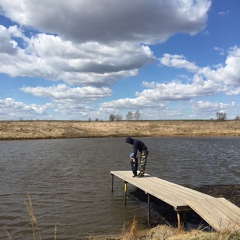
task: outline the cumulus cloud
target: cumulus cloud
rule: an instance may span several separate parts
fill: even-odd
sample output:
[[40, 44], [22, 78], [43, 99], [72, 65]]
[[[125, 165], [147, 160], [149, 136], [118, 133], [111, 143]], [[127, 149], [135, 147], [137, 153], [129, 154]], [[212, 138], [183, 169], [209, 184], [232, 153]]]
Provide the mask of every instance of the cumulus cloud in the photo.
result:
[[218, 111], [223, 111], [229, 108], [229, 104], [222, 103], [216, 102], [200, 101], [194, 102], [196, 101], [192, 101], [192, 104], [191, 102], [192, 107], [195, 111], [204, 112], [211, 112], [216, 113]]
[[141, 92], [136, 92], [136, 98], [131, 98], [121, 99], [113, 101], [102, 103], [102, 106], [107, 107], [112, 107], [126, 109], [126, 108], [130, 109], [153, 108], [164, 108], [167, 102], [172, 101], [186, 101], [190, 100], [195, 97], [205, 96], [209, 96], [214, 95], [217, 90], [220, 89], [218, 85], [211, 81], [204, 81], [200, 76], [196, 75], [194, 79], [192, 84], [185, 84], [172, 82], [167, 84], [154, 82], [148, 83], [144, 81], [143, 86], [149, 87], [151, 88], [145, 89]]
[[154, 0], [150, 2], [143, 0], [136, 2], [109, 0], [98, 2], [91, 0], [74, 0], [70, 2], [50, 0], [41, 2], [33, 0], [14, 1], [0, 0], [1, 13], [21, 26], [0, 27], [0, 72], [5, 73], [13, 77], [23, 76], [32, 77], [38, 77], [56, 81], [62, 80], [66, 83], [72, 85], [89, 85], [99, 87], [112, 85], [117, 79], [138, 75], [138, 69], [156, 60], [149, 47], [143, 44], [165, 41], [170, 36], [178, 32], [193, 34], [204, 28], [207, 20], [207, 13], [211, 4], [208, 0], [166, 1]]
[[135, 98], [130, 98], [115, 100], [107, 102], [102, 103], [101, 106], [107, 108], [126, 109], [134, 109], [151, 108], [161, 108], [161, 109], [165, 108], [165, 103], [155, 102], [151, 100], [153, 99], [148, 99], [144, 96], [140, 96]]
[[91, 106], [91, 104], [102, 98], [111, 96], [112, 92], [108, 87], [97, 88], [89, 86], [85, 87], [70, 87], [64, 84], [60, 84], [47, 87], [23, 87], [20, 89], [22, 92], [29, 93], [35, 96], [43, 98], [49, 98], [53, 101], [55, 108], [54, 112], [60, 116], [67, 116], [67, 118], [72, 120], [77, 119], [86, 119], [92, 117], [98, 118], [102, 117], [107, 114], [111, 110], [103, 110], [103, 108], [97, 110], [95, 106]]
[[[234, 47], [229, 52], [224, 66], [217, 66], [217, 69], [209, 67], [201, 68], [186, 60], [184, 56], [166, 54], [165, 53], [161, 59], [161, 63], [168, 67], [181, 68], [188, 70], [188, 72], [193, 73], [191, 80], [186, 83], [184, 83], [180, 80], [167, 83], [151, 82], [144, 81], [142, 84], [145, 89], [141, 92], [136, 92], [136, 98], [131, 98], [121, 99], [103, 103], [102, 106], [109, 107], [136, 109], [152, 107], [155, 108], [160, 108], [165, 107], [168, 102], [179, 101], [189, 101], [197, 97], [202, 97], [213, 96], [221, 92], [224, 92], [228, 95], [235, 95], [239, 94], [239, 87], [235, 88], [240, 84], [240, 48]], [[198, 105], [193, 105], [197, 109], [203, 108], [204, 106], [209, 109], [213, 106], [215, 110], [218, 108], [223, 108], [223, 105], [215, 103], [199, 102]]]
[[[238, 95], [240, 91], [240, 48], [234, 47], [228, 51], [225, 63], [214, 66], [200, 67], [183, 55], [165, 53], [158, 61], [163, 68], [168, 67], [178, 69], [184, 69], [187, 73], [168, 83], [163, 83], [163, 79], [152, 81], [144, 81], [142, 85], [144, 90], [135, 93], [135, 97], [116, 100], [102, 103], [98, 110], [90, 104], [113, 94], [109, 87], [121, 78], [137, 76], [140, 69], [149, 64], [153, 63], [156, 59], [148, 44], [162, 43], [175, 34], [180, 32], [193, 35], [204, 29], [207, 21], [207, 15], [212, 2], [208, 0], [153, 0], [149, 1], [105, 0], [98, 1], [86, 0], [58, 1], [54, 0], [45, 1], [27, 0], [18, 1], [0, 0], [0, 6], [1, 14], [12, 20], [16, 25], [5, 27], [0, 24], [0, 72], [13, 77], [23, 76], [41, 78], [54, 81], [60, 81], [65, 83], [46, 87], [22, 87], [21, 91], [35, 96], [52, 100], [57, 113], [69, 116], [74, 119], [84, 116], [104, 115], [117, 112], [122, 109], [147, 109], [149, 116], [153, 116], [159, 111], [168, 115], [180, 116], [178, 109], [168, 109], [169, 102], [183, 101], [188, 102], [197, 97], [213, 96], [220, 92], [230, 95]], [[2, 106], [12, 103], [12, 110], [22, 104], [22, 111], [45, 115], [49, 105], [44, 105], [42, 109], [39, 105], [27, 105], [10, 100], [2, 100]], [[192, 104], [193, 109], [215, 109], [222, 106], [203, 101]], [[224, 48], [214, 47], [220, 54], [224, 54]]]
[[188, 61], [186, 59], [183, 55], [172, 55], [165, 53], [161, 59], [160, 57], [160, 63], [165, 66], [177, 68], [180, 68], [185, 69], [191, 72], [195, 72], [199, 69], [195, 64]]
[[226, 92], [226, 95], [240, 95], [240, 87], [236, 87], [238, 88], [228, 88]]
[[[2, 42], [2, 46], [6, 50], [0, 52], [0, 72], [5, 73], [13, 77], [21, 76], [36, 77], [42, 77], [46, 79], [58, 81], [62, 80], [71, 85], [77, 85], [108, 86], [117, 80], [123, 77], [134, 76], [138, 73], [138, 69], [151, 62], [155, 59], [149, 47], [137, 44], [124, 42], [117, 44], [108, 45], [95, 42], [76, 44], [68, 40], [64, 40], [58, 36], [43, 34], [38, 34], [30, 38], [20, 34], [19, 29], [13, 28], [6, 28], [1, 25], [0, 33], [4, 33], [5, 44]], [[27, 47], [23, 49], [10, 43], [8, 48], [5, 46], [10, 40], [13, 35], [20, 37]]]
[[217, 113], [220, 112], [226, 113], [227, 115], [226, 117], [229, 119], [234, 119], [236, 118], [236, 114], [238, 108], [239, 110], [239, 104], [238, 104], [234, 101], [232, 101], [227, 103], [219, 102], [199, 101], [191, 101], [190, 103], [194, 114], [200, 118], [209, 117], [214, 118], [212, 119], [217, 118]]
[[240, 49], [236, 46], [229, 50], [228, 55], [225, 62], [225, 66], [219, 65], [218, 65], [216, 69], [212, 69], [208, 66], [201, 69], [200, 68], [199, 74], [203, 75], [207, 78], [212, 80], [223, 84], [228, 85], [240, 86]]
[[225, 62], [225, 65], [220, 64], [215, 66], [208, 66], [201, 68], [195, 65], [194, 63], [187, 61], [185, 57], [181, 55], [176, 55], [164, 54], [162, 58], [160, 58], [160, 63], [167, 67], [186, 69], [187, 71], [195, 73], [193, 80], [193, 82], [197, 75], [215, 83], [216, 84], [240, 86], [240, 48], [236, 46], [228, 50], [228, 55]]
[[43, 118], [49, 119], [51, 116], [47, 114], [46, 110], [52, 106], [52, 104], [48, 103], [44, 105], [30, 104], [25, 104], [22, 102], [15, 101], [15, 100], [11, 98], [8, 98], [4, 99], [0, 99], [0, 118], [3, 119], [7, 120], [12, 119], [19, 120], [19, 118], [32, 119]]
[[102, 103], [102, 106], [109, 107], [122, 108], [122, 109], [126, 108], [130, 109], [135, 108], [135, 109], [152, 107], [161, 108], [165, 107], [165, 104], [170, 101], [188, 101], [193, 98], [203, 96], [201, 97], [211, 96], [217, 94], [215, 93], [222, 90], [221, 85], [214, 82], [210, 80], [204, 80], [200, 75], [196, 74], [193, 78], [192, 83], [186, 84], [179, 82], [174, 81], [169, 83], [147, 82], [143, 82], [143, 86], [147, 88], [140, 92], [136, 92], [136, 98], [129, 98], [116, 100], [108, 102]]
[[72, 101], [78, 101], [90, 102], [95, 101], [100, 98], [111, 96], [112, 93], [110, 89], [105, 87], [101, 88], [95, 88], [90, 86], [79, 88], [81, 87], [72, 88], [64, 84], [58, 84], [60, 85], [56, 85], [49, 87], [24, 87], [20, 89], [22, 91], [26, 93], [30, 93], [38, 97], [50, 98], [57, 101], [64, 101], [68, 99], [72, 99]]
[[4, 26], [0, 25], [0, 51], [1, 55], [15, 55], [17, 52], [16, 46], [17, 44], [16, 42], [12, 40], [7, 30]]
[[165, 41], [170, 36], [178, 32], [194, 34], [204, 28], [207, 20], [207, 13], [212, 3], [207, 0], [184, 0], [186, 1], [174, 0], [163, 1], [155, 0], [148, 1], [142, 0], [135, 1], [121, 0], [100, 0], [102, 1], [86, 0], [58, 1], [53, 0], [45, 1], [29, 0], [15, 1], [1, 0], [0, 3], [4, 15], [21, 25], [30, 26], [43, 32], [47, 32], [60, 35], [65, 38], [80, 42], [96, 41], [99, 42], [125, 41], [135, 41], [148, 43]]

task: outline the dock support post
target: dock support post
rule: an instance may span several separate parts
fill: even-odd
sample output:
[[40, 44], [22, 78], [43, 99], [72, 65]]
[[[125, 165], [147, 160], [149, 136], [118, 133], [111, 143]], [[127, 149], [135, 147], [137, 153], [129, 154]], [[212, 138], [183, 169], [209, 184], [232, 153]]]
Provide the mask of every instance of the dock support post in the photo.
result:
[[111, 173], [112, 177], [112, 193], [113, 191], [114, 179], [114, 175], [112, 174]]
[[148, 225], [150, 225], [150, 217], [151, 219], [150, 212], [150, 194], [146, 194], [148, 195]]
[[128, 182], [124, 181], [124, 185], [125, 199], [125, 205], [126, 205], [127, 191], [127, 183]]
[[178, 227], [178, 231], [181, 232], [181, 222], [180, 213], [181, 212], [177, 211], [177, 217]]

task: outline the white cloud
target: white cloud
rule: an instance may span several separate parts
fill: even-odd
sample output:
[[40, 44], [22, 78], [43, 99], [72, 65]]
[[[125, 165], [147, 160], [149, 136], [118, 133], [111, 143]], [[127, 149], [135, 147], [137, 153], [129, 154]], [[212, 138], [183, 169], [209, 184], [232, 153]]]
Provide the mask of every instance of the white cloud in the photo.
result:
[[[65, 40], [57, 36], [42, 34], [38, 34], [30, 38], [20, 34], [19, 30], [14, 27], [7, 29], [1, 25], [0, 33], [4, 33], [4, 38], [1, 44], [4, 51], [0, 51], [0, 72], [5, 73], [13, 77], [21, 76], [36, 77], [42, 77], [46, 79], [58, 81], [61, 80], [71, 85], [77, 85], [108, 86], [114, 83], [117, 79], [130, 76], [134, 76], [138, 73], [138, 69], [154, 61], [154, 57], [149, 47], [137, 44], [124, 42], [116, 44], [102, 44], [95, 42], [91, 42], [79, 44], [74, 44], [73, 42]], [[25, 50], [10, 43], [12, 35], [21, 37], [26, 46]]]
[[236, 87], [238, 88], [228, 88], [226, 92], [226, 95], [240, 95], [240, 87]]
[[228, 55], [225, 62], [225, 66], [223, 66], [219, 65], [216, 70], [209, 67], [205, 67], [200, 70], [199, 73], [203, 75], [207, 78], [212, 80], [223, 84], [228, 85], [240, 86], [240, 48], [236, 47], [234, 47], [229, 50]]
[[226, 10], [228, 11], [222, 11], [218, 13], [219, 16], [224, 17], [228, 16], [230, 14], [230, 10]]
[[240, 106], [239, 104], [238, 104], [234, 101], [227, 103], [219, 102], [199, 101], [191, 101], [191, 105], [192, 109], [195, 114], [194, 117], [198, 116], [198, 118], [217, 118], [216, 114], [219, 112], [223, 112], [227, 114], [226, 115], [227, 119], [235, 119], [236, 117], [236, 113], [237, 113]]
[[103, 103], [102, 106], [107, 107], [135, 109], [147, 108], [151, 107], [152, 108], [164, 108], [166, 103], [170, 101], [187, 101], [193, 98], [201, 96], [210, 96], [215, 94], [219, 89], [219, 85], [214, 83], [210, 80], [205, 82], [199, 75], [195, 75], [192, 84], [185, 84], [173, 82], [165, 84], [163, 83], [158, 83], [150, 82], [152, 83], [143, 82], [143, 86], [148, 87], [148, 89], [146, 89], [141, 92], [136, 92], [136, 98], [131, 98], [121, 99], [113, 101]]
[[189, 100], [192, 98], [201, 96], [205, 96], [214, 95], [215, 93], [218, 89], [218, 85], [211, 81], [204, 81], [200, 76], [196, 75], [195, 74], [192, 84], [185, 84], [172, 82], [167, 84], [157, 83], [155, 84], [155, 88], [153, 89], [147, 89], [140, 93], [137, 93], [137, 96], [140, 96], [145, 98], [153, 102], [164, 101]]
[[151, 108], [161, 108], [161, 109], [165, 108], [165, 103], [155, 102], [151, 100], [153, 99], [148, 99], [143, 96], [144, 97], [141, 96], [134, 98], [128, 98], [116, 100], [111, 101], [102, 103], [101, 106], [106, 108], [125, 109], [134, 109]]
[[45, 118], [47, 119], [51, 117], [51, 116], [47, 114], [46, 110], [52, 106], [53, 105], [48, 103], [44, 105], [29, 104], [31, 105], [24, 104], [23, 102], [18, 102], [11, 98], [7, 98], [5, 99], [1, 99], [0, 102], [0, 119], [5, 120], [13, 119], [18, 120], [21, 118], [28, 119], [35, 119], [39, 118], [43, 119]]
[[59, 35], [65, 38], [80, 42], [95, 41], [99, 42], [122, 41], [138, 41], [147, 43], [157, 41], [164, 41], [170, 36], [178, 32], [194, 34], [203, 29], [207, 19], [207, 13], [212, 3], [207, 0], [183, 0], [185, 1], [173, 0], [164, 1], [154, 0], [149, 1], [141, 0], [136, 1], [120, 0], [103, 0], [99, 1], [89, 0], [80, 0], [62, 1], [50, 0], [46, 1], [28, 0], [16, 1], [18, 0], [0, 0], [0, 5], [2, 8], [4, 15], [23, 26], [30, 26], [41, 31]]
[[224, 55], [225, 53], [225, 52], [223, 48], [215, 47], [214, 46], [214, 50], [218, 52], [220, 55]]
[[161, 59], [160, 57], [160, 63], [165, 66], [179, 68], [185, 69], [191, 72], [197, 72], [199, 68], [193, 63], [187, 61], [183, 55], [172, 55], [165, 53]]
[[204, 112], [214, 112], [214, 113], [218, 111], [224, 111], [224, 110], [228, 109], [229, 105], [230, 104], [227, 104], [216, 102], [201, 101], [197, 101], [197, 102], [192, 101], [192, 107], [195, 111]]
[[12, 40], [7, 30], [4, 26], [0, 25], [0, 52], [2, 56], [7, 55], [15, 55], [17, 52], [16, 46], [16, 42]]
[[[206, 82], [210, 83], [211, 81], [214, 85], [223, 86], [232, 85], [236, 86], [240, 86], [240, 49], [236, 46], [228, 50], [228, 55], [225, 62], [225, 65], [219, 64], [212, 67], [208, 66], [201, 68], [190, 62], [186, 60], [184, 56], [180, 55], [176, 55], [164, 54], [160, 61], [162, 65], [169, 67], [180, 68], [188, 70], [190, 72], [196, 73], [193, 78], [193, 82], [195, 82], [197, 78], [201, 77], [201, 81], [203, 84], [203, 79], [206, 79]], [[221, 91], [225, 88], [220, 88], [219, 91]], [[227, 87], [225, 89], [227, 92]]]
[[71, 120], [77, 119], [86, 120], [89, 118], [104, 118], [109, 111], [103, 110], [103, 108], [97, 109], [96, 110], [96, 106], [91, 106], [91, 103], [95, 102], [100, 99], [106, 97], [111, 96], [112, 92], [109, 88], [104, 87], [100, 88], [97, 88], [89, 86], [80, 88], [81, 87], [70, 87], [64, 84], [61, 84], [48, 87], [22, 87], [20, 90], [26, 93], [33, 94], [35, 96], [45, 98], [50, 98], [54, 102], [55, 108], [55, 112], [59, 117], [64, 116]]
[[[201, 68], [186, 60], [184, 56], [165, 54], [161, 60], [162, 63], [166, 66], [178, 68], [183, 68], [194, 74], [190, 82], [189, 78], [186, 84], [175, 80], [168, 83], [151, 82], [143, 81], [142, 86], [146, 88], [141, 92], [136, 92], [136, 98], [127, 98], [103, 103], [102, 106], [116, 108], [128, 109], [157, 108], [163, 109], [167, 111], [167, 106], [169, 102], [180, 101], [188, 101], [200, 97], [215, 96], [216, 94], [224, 92], [228, 95], [236, 95], [240, 94], [240, 89], [235, 87], [239, 83], [240, 75], [240, 48], [235, 47], [230, 50], [226, 60], [226, 65], [224, 66], [220, 65], [214, 66], [212, 70], [210, 66]], [[226, 109], [230, 107], [228, 104], [220, 103], [213, 103], [204, 101], [200, 101], [191, 105], [194, 111], [212, 112], [221, 109]]]
[[167, 120], [172, 118], [172, 117], [176, 118], [181, 118], [182, 114], [183, 116], [182, 109], [169, 109], [165, 107], [166, 108], [154, 108], [144, 109], [141, 113], [141, 118], [145, 120]]
[[[139, 69], [155, 60], [153, 54], [148, 46], [140, 45], [140, 43], [160, 42], [165, 40], [170, 36], [178, 32], [195, 33], [204, 28], [207, 18], [207, 12], [210, 7], [210, 2], [206, 0], [195, 1], [191, 0], [177, 2], [172, 0], [163, 2], [154, 0], [150, 3], [143, 0], [136, 2], [109, 0], [98, 2], [90, 0], [86, 1], [82, 0], [67, 2], [57, 2], [53, 0], [40, 2], [32, 0], [12, 1], [0, 0], [0, 5], [4, 15], [22, 26], [20, 29], [15, 25], [8, 28], [1, 26], [0, 31], [2, 37], [0, 47], [0, 71], [14, 77], [22, 76], [43, 78], [56, 81], [63, 80], [66, 84], [74, 85], [111, 86], [117, 79], [137, 75]], [[36, 33], [34, 29], [47, 32], [50, 34]], [[22, 40], [21, 47], [14, 39]], [[33, 31], [30, 35], [28, 30]]]
[[[125, 77], [137, 76], [140, 69], [156, 60], [153, 53], [146, 44], [153, 44], [166, 41], [169, 37], [179, 32], [191, 34], [195, 34], [204, 29], [207, 19], [207, 14], [211, 4], [210, 0], [171, 0], [165, 1], [153, 0], [149, 1], [143, 0], [134, 1], [120, 0], [103, 0], [99, 1], [85, 0], [58, 1], [54, 0], [45, 1], [27, 0], [19, 1], [0, 0], [1, 13], [18, 24], [8, 27], [0, 26], [0, 72], [13, 77], [24, 76], [42, 78], [54, 81], [62, 81], [66, 84], [60, 84], [49, 87], [31, 87], [25, 86], [20, 89], [25, 93], [29, 93], [42, 98], [50, 98], [56, 106], [56, 112], [74, 119], [85, 117], [103, 116], [112, 113], [118, 114], [121, 109], [145, 109], [149, 116], [157, 116], [156, 112], [165, 113], [166, 116], [180, 116], [182, 112], [178, 109], [167, 109], [170, 102], [182, 101], [187, 102], [197, 97], [213, 96], [220, 92], [230, 95], [240, 95], [240, 48], [234, 47], [228, 51], [225, 63], [214, 66], [198, 67], [196, 63], [190, 61], [183, 55], [165, 53], [159, 60], [162, 66], [187, 70], [180, 78], [164, 84], [162, 78], [157, 81], [145, 81], [141, 84], [145, 89], [141, 92], [136, 92], [135, 97], [116, 100], [103, 103], [99, 109], [90, 105], [102, 98], [111, 96], [112, 92], [108, 87], [112, 85], [118, 80]], [[10, 104], [13, 111], [18, 107], [27, 114], [46, 115], [46, 110], [50, 105], [29, 105], [17, 102], [10, 98], [1, 102], [3, 106]], [[193, 104], [194, 111], [198, 112], [223, 107], [217, 103], [202, 101]], [[215, 46], [220, 55], [224, 55], [224, 49]], [[220, 16], [225, 16], [227, 12], [221, 12]]]
[[111, 96], [112, 93], [110, 89], [105, 87], [99, 88], [95, 88], [90, 86], [79, 88], [81, 87], [72, 88], [64, 84], [59, 84], [59, 85], [48, 87], [22, 87], [20, 90], [26, 93], [30, 93], [34, 95], [39, 97], [50, 98], [57, 101], [70, 99], [73, 101], [80, 102], [78, 101], [86, 102], [90, 102], [98, 100], [100, 98]]

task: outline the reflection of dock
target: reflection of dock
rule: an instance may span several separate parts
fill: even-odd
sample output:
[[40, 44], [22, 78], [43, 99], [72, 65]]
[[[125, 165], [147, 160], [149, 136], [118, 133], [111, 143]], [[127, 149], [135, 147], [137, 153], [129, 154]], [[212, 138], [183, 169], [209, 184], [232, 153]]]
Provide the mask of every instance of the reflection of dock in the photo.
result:
[[180, 212], [186, 211], [193, 210], [199, 215], [210, 225], [217, 231], [223, 232], [228, 230], [233, 231], [240, 230], [240, 208], [230, 202], [224, 198], [216, 198], [189, 188], [154, 177], [147, 175], [142, 178], [132, 178], [132, 171], [111, 171], [112, 179], [112, 192], [113, 190], [114, 176], [116, 176], [123, 180], [124, 184], [125, 198], [125, 202], [126, 204], [127, 182], [137, 187], [145, 192], [148, 196], [148, 222], [150, 222], [150, 197], [153, 196], [163, 201], [172, 206], [177, 213], [178, 227], [180, 231], [181, 225]]

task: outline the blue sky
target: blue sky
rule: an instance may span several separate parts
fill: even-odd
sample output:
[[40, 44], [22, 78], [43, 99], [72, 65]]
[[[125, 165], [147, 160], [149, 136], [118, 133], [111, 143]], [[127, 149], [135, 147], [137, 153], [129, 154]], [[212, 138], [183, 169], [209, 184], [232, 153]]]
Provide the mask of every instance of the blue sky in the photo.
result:
[[108, 120], [110, 114], [121, 115], [125, 119], [127, 113], [139, 111], [142, 120], [175, 119], [216, 119], [216, 112], [225, 112], [228, 120], [240, 115], [240, 1], [234, 0], [140, 0], [136, 1], [120, 0], [80, 0], [62, 1], [50, 0], [46, 1], [26, 0], [16, 1], [0, 0], [0, 120], [31, 120], [40, 119], [63, 120]]

